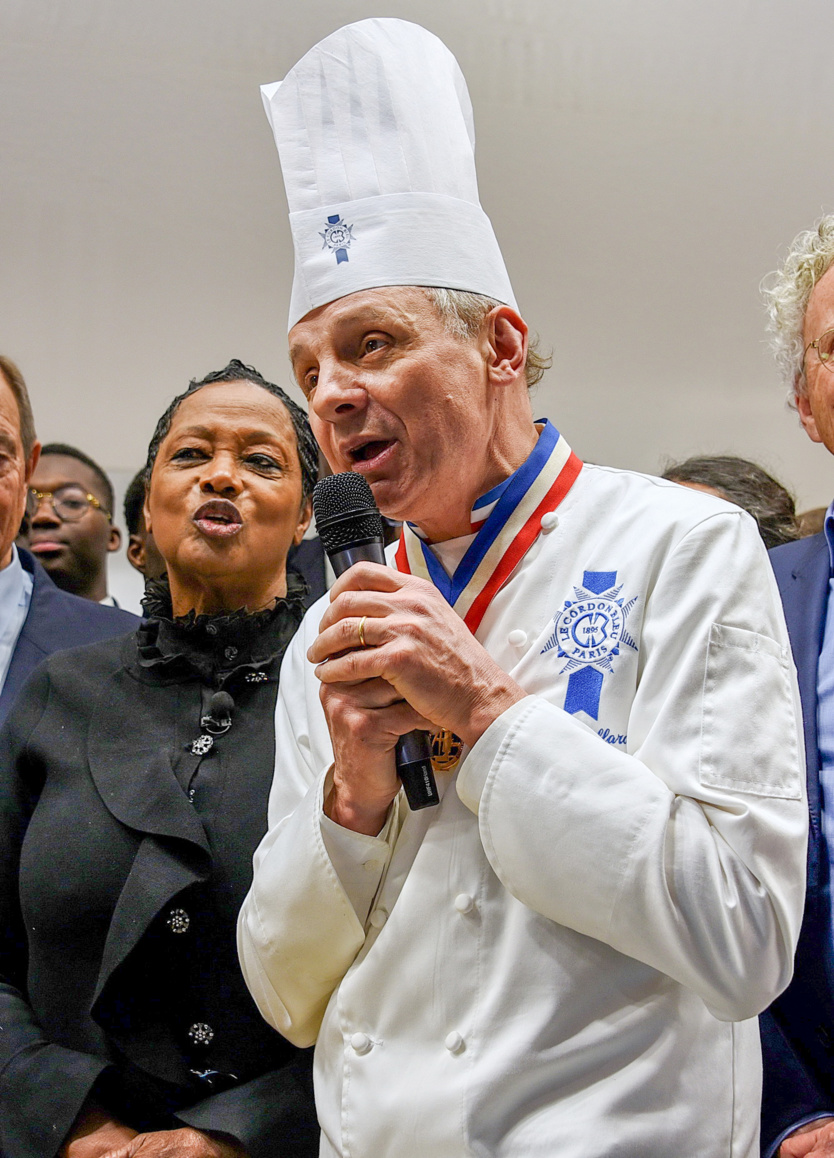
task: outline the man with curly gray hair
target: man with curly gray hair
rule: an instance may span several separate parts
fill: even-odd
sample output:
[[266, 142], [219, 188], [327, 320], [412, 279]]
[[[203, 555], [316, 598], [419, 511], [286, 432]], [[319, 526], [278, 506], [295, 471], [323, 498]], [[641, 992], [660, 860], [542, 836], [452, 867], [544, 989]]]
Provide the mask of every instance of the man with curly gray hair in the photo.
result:
[[[809, 429], [807, 419], [812, 405], [800, 404], [800, 399], [810, 399], [808, 379], [815, 379], [814, 367], [817, 360], [825, 366], [834, 351], [834, 315], [830, 312], [834, 299], [834, 279], [825, 277], [834, 262], [834, 213], [821, 218], [815, 229], [801, 232], [795, 239], [784, 264], [765, 281], [764, 292], [769, 318], [768, 327], [777, 364], [783, 375], [790, 402], [796, 406], [807, 432], [814, 441], [822, 441]], [[806, 337], [806, 327], [813, 327], [818, 320], [826, 322], [826, 329]]]
[[[761, 1018], [764, 1065], [762, 1151], [766, 1158], [819, 1158], [834, 1155], [834, 943], [832, 914], [834, 847], [834, 594], [834, 503], [828, 511], [823, 532], [773, 549], [771, 557], [783, 602], [799, 678], [805, 728], [809, 805], [811, 817], [805, 914], [792, 984]], [[765, 290], [774, 352], [794, 407], [808, 436], [834, 453], [834, 214], [822, 218], [814, 229], [798, 234], [782, 267], [767, 280]]]

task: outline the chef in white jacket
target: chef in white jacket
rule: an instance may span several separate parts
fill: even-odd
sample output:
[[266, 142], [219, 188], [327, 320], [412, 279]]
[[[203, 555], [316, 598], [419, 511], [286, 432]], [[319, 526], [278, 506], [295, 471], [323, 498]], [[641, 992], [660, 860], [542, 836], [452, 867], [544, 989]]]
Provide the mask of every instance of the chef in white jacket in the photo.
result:
[[[429, 32], [399, 20], [369, 20], [341, 29], [310, 51], [282, 83], [262, 90], [283, 166], [296, 252], [289, 349], [317, 436], [333, 469], [364, 474], [383, 513], [407, 522], [389, 568], [359, 563], [310, 611], [284, 662], [277, 708], [277, 762], [268, 825], [239, 925], [240, 958], [249, 985], [266, 1019], [299, 1046], [316, 1042], [316, 1095], [326, 1158], [753, 1158], [758, 1152], [760, 1061], [756, 1016], [788, 982], [802, 912], [806, 831], [799, 707], [786, 630], [765, 552], [749, 516], [720, 500], [645, 476], [581, 463], [553, 424], [533, 419], [526, 384], [538, 371], [492, 229], [477, 200], [471, 106], [452, 54]], [[396, 737], [417, 726], [438, 733], [440, 806], [409, 812], [395, 774]]]

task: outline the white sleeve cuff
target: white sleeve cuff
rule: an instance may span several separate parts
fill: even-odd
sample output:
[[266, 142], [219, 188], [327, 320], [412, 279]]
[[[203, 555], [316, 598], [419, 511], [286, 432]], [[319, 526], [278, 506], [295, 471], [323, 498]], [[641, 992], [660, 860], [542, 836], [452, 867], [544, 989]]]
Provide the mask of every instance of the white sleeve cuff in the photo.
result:
[[[359, 921], [364, 926], [391, 853], [392, 819], [396, 810], [392, 805], [382, 831], [375, 837], [355, 832], [336, 823], [322, 812], [320, 818], [322, 839], [328, 856], [344, 890], [348, 897]], [[323, 787], [323, 797], [327, 795], [330, 779], [329, 775]]]
[[477, 816], [479, 811], [480, 801], [487, 779], [507, 735], [516, 723], [533, 710], [534, 697], [528, 696], [514, 704], [494, 720], [465, 756], [461, 764], [456, 781], [458, 795], [464, 805]]

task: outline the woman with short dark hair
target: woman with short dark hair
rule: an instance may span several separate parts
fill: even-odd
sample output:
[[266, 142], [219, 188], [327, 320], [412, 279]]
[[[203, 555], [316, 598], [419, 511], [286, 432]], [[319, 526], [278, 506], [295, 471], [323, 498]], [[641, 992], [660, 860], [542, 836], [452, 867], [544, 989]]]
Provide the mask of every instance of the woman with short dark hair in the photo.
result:
[[167, 577], [147, 584], [146, 619], [135, 634], [53, 656], [30, 679], [0, 737], [0, 1147], [3, 1158], [164, 1158], [311, 1158], [319, 1152], [308, 1051], [298, 1051], [263, 1022], [240, 976], [235, 947], [235, 918], [251, 881], [251, 857], [266, 828], [266, 806], [274, 765], [274, 708], [281, 657], [303, 614], [304, 583], [286, 569], [286, 555], [308, 526], [317, 452], [303, 412], [256, 372], [238, 362], [194, 384], [167, 409], [150, 444], [145, 517], [167, 566]]

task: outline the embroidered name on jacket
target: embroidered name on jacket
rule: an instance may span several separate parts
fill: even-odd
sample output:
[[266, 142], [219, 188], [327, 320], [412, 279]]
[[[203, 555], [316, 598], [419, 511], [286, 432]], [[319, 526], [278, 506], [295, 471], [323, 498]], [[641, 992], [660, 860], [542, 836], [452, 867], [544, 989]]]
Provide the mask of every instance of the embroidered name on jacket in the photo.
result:
[[626, 629], [626, 621], [638, 598], [634, 597], [627, 602], [620, 597], [623, 584], [617, 585], [617, 573], [585, 571], [582, 586], [574, 588], [576, 600], [566, 600], [563, 607], [554, 618], [554, 630], [542, 650], [541, 655], [556, 648], [558, 657], [567, 661], [559, 674], [570, 673], [564, 707], [570, 715], [582, 710], [596, 720], [598, 716], [600, 697], [604, 674], [612, 674], [615, 660], [623, 645], [637, 651], [637, 644]]

